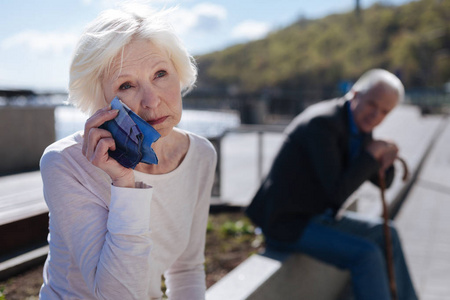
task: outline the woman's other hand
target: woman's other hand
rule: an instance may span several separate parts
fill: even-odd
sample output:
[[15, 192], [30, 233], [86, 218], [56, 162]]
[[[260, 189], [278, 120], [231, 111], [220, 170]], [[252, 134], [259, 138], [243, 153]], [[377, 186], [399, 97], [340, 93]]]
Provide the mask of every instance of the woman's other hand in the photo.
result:
[[115, 142], [110, 132], [106, 130], [97, 128], [105, 122], [113, 119], [117, 116], [118, 110], [112, 110], [110, 106], [100, 109], [91, 116], [85, 123], [84, 136], [82, 151], [83, 155], [94, 165], [106, 172], [111, 177], [113, 185], [119, 187], [135, 187], [134, 176], [132, 169], [126, 168], [121, 165], [115, 160], [109, 156], [108, 150], [114, 151], [116, 148]]

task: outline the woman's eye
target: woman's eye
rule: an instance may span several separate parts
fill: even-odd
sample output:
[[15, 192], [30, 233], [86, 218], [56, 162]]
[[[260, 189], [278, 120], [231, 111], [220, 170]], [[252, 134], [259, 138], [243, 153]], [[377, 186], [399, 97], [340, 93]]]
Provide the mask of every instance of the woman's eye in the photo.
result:
[[163, 70], [159, 70], [161, 71], [156, 72], [155, 78], [159, 78], [164, 77], [167, 73], [167, 72]]
[[121, 90], [125, 90], [131, 88], [131, 84], [127, 82], [125, 83], [123, 83], [120, 87], [119, 89]]

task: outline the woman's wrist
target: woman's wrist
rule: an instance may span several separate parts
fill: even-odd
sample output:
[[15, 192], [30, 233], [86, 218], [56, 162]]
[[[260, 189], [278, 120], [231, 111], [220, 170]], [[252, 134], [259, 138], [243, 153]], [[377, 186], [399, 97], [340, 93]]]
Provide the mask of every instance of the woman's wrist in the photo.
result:
[[134, 174], [132, 170], [129, 171], [132, 171], [126, 174], [127, 175], [117, 177], [113, 179], [112, 180], [112, 184], [117, 187], [130, 188], [135, 188], [135, 181]]

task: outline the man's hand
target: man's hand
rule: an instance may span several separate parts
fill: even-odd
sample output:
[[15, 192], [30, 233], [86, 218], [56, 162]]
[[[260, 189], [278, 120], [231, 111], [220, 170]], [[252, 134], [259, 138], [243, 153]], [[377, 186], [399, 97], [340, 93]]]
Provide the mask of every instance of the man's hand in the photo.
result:
[[398, 152], [398, 148], [395, 143], [389, 141], [379, 140], [375, 140], [368, 144], [366, 149], [380, 164], [380, 172], [386, 171], [393, 163], [397, 157]]

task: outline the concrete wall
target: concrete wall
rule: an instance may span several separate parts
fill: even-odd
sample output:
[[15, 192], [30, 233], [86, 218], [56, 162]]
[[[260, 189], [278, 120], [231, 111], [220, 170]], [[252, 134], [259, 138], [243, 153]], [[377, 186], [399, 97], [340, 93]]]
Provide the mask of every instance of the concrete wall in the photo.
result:
[[37, 170], [39, 166], [39, 160], [45, 148], [55, 140], [55, 126], [54, 107], [49, 107], [45, 106], [39, 107], [35, 107], [27, 106], [23, 107], [15, 106], [4, 106], [0, 108], [0, 142], [1, 140], [0, 155], [1, 160], [0, 167], [0, 175], [22, 172], [24, 171]]

